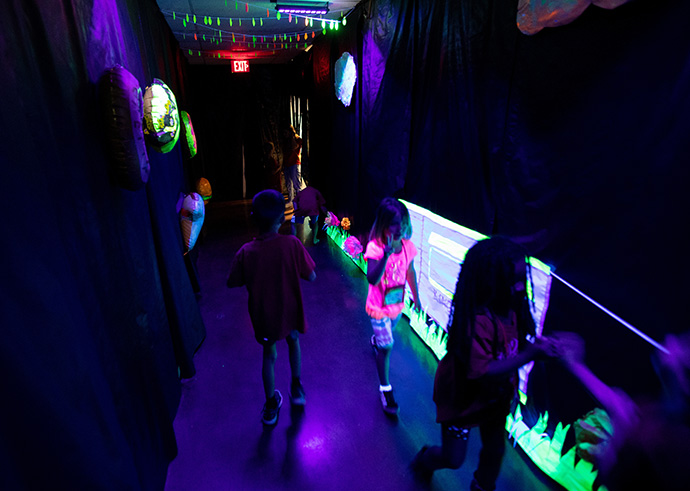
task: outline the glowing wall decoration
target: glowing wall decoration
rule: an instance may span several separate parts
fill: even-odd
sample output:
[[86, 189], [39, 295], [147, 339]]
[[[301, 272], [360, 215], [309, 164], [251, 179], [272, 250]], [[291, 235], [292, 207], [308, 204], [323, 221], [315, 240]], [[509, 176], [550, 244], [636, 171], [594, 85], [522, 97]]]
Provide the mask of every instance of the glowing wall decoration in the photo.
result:
[[535, 34], [546, 27], [554, 27], [570, 23], [576, 19], [591, 5], [607, 9], [613, 9], [628, 2], [628, 0], [520, 0], [518, 5], [517, 20], [518, 29], [525, 34], [530, 35]]
[[142, 91], [136, 78], [121, 65], [116, 65], [102, 75], [99, 85], [107, 151], [106, 152], [114, 178], [121, 187], [133, 191], [138, 189], [149, 180], [150, 166], [145, 143], [142, 125], [143, 117], [143, 102]]
[[203, 198], [197, 193], [190, 193], [184, 197], [180, 214], [180, 220], [185, 250], [186, 253], [193, 248], [195, 244], [203, 224], [205, 216], [205, 208]]
[[202, 177], [202, 178], [198, 179], [196, 183], [196, 192], [203, 198], [204, 204], [208, 203], [212, 197], [212, 189], [210, 183], [207, 179]]
[[[419, 252], [415, 259], [415, 267], [418, 274], [418, 286], [422, 304], [427, 309], [426, 313], [444, 328], [448, 325], [451, 304], [458, 275], [468, 249], [477, 241], [486, 238], [486, 236], [457, 224], [415, 204], [403, 201], [409, 211], [413, 229], [412, 240]], [[548, 303], [551, 281], [550, 268], [535, 258], [529, 258], [532, 269], [532, 297], [534, 301], [533, 313], [539, 334], [542, 330]]]
[[178, 141], [180, 130], [180, 121], [176, 99], [171, 89], [162, 81], [154, 78], [153, 83], [147, 87], [144, 96], [144, 134], [148, 143], [156, 150], [162, 153], [168, 153]]
[[353, 91], [357, 76], [356, 66], [353, 58], [347, 51], [335, 62], [335, 88], [336, 96], [346, 107], [350, 105]]
[[186, 143], [187, 143], [186, 147], [189, 157], [192, 158], [196, 155], [198, 150], [196, 137], [192, 123], [191, 118], [186, 111], [181, 111], [180, 116], [183, 124]]

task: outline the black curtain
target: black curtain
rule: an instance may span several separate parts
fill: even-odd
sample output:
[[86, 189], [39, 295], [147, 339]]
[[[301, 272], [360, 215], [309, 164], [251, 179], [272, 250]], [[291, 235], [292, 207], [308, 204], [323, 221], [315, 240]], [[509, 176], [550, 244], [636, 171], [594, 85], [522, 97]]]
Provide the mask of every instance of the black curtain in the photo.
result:
[[179, 109], [185, 109], [185, 62], [154, 0], [6, 0], [0, 8], [0, 41], [2, 102], [0, 124], [6, 147], [0, 153], [7, 210], [2, 245], [2, 337], [0, 361], [6, 384], [0, 417], [3, 422], [0, 432], [1, 488], [6, 489], [43, 489], [68, 486], [75, 489], [163, 489], [168, 463], [177, 454], [172, 422], [180, 399], [180, 378], [194, 375], [192, 356], [206, 335], [183, 258], [182, 240], [176, 206], [181, 193], [189, 192], [183, 156], [179, 144], [167, 155], [148, 148], [151, 167], [149, 183], [136, 192], [118, 188], [110, 174], [104, 146], [103, 115], [99, 105], [98, 82], [104, 71], [119, 62], [135, 76], [143, 89], [156, 77], [167, 83], [176, 95]]
[[[690, 201], [686, 191], [690, 150], [688, 111], [690, 107], [690, 32], [686, 28], [690, 5], [682, 1], [633, 1], [611, 11], [591, 6], [576, 22], [526, 37], [516, 27], [517, 2], [476, 0], [462, 1], [373, 0], [360, 5], [358, 22], [350, 22], [338, 36], [318, 39], [314, 49], [312, 127], [329, 129], [333, 137], [312, 139], [312, 156], [327, 155], [321, 175], [330, 207], [338, 216], [356, 214], [352, 232], [364, 239], [379, 200], [388, 195], [402, 197], [485, 234], [504, 234], [525, 245], [531, 254], [556, 268], [557, 273], [632, 324], [661, 342], [666, 333], [685, 330], [688, 265], [681, 233]], [[572, 330], [583, 334], [588, 345], [588, 360], [596, 374], [633, 394], [649, 394], [659, 389], [648, 357], [656, 349], [555, 280], [545, 331]], [[564, 422], [570, 422], [592, 407], [592, 400], [555, 367], [539, 381], [551, 399], [538, 401]], [[333, 96], [332, 64], [347, 46], [360, 68], [353, 104], [347, 109]]]
[[[194, 111], [194, 125], [199, 144], [199, 155], [190, 162], [196, 177], [208, 178], [213, 190], [213, 203], [218, 202], [252, 198], [260, 190], [271, 187], [272, 178], [269, 173], [266, 143], [271, 142], [274, 146], [278, 163], [283, 161], [283, 144], [286, 130], [290, 124], [289, 111], [289, 95], [301, 96], [305, 93], [304, 70], [304, 61], [297, 61], [288, 65], [250, 64], [250, 73], [233, 73], [229, 65], [213, 66], [195, 65], [189, 67], [190, 104]], [[303, 157], [308, 160], [305, 150]]]

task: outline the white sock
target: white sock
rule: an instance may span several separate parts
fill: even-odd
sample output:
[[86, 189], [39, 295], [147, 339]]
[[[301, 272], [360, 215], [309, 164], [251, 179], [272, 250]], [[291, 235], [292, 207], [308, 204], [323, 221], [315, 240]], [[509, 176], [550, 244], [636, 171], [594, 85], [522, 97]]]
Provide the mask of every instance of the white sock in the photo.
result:
[[392, 390], [392, 386], [390, 384], [385, 386], [381, 385], [380, 386], [379, 388], [380, 392], [385, 392], [390, 391]]

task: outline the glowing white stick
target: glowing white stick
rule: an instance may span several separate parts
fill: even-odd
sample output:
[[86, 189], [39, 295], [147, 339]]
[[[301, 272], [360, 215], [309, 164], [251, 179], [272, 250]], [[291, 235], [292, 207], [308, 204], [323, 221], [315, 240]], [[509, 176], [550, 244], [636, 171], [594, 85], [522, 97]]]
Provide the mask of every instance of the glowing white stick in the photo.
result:
[[552, 270], [551, 275], [557, 279], [607, 314], [622, 324], [630, 330], [655, 347], [667, 354], [669, 354], [668, 350], [660, 344], [618, 316], [572, 285], [557, 275]]

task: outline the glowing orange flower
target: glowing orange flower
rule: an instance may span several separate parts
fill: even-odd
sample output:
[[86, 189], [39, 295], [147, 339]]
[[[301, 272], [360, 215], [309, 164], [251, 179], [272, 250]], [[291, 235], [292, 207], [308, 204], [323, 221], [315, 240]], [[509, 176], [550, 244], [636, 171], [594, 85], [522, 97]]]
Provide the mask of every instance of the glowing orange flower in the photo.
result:
[[345, 217], [341, 220], [341, 226], [343, 230], [349, 230], [351, 225], [349, 218]]

